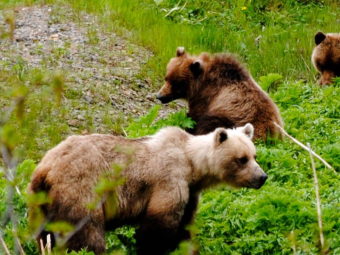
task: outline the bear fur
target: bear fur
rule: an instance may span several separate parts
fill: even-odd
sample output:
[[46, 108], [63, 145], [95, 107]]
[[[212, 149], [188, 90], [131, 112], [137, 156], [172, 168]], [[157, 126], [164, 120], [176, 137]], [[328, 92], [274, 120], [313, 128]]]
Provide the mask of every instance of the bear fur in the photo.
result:
[[313, 50], [312, 57], [312, 62], [315, 68], [321, 73], [321, 77], [319, 80], [319, 85], [328, 85], [332, 83], [332, 79], [336, 77], [340, 77], [340, 34], [330, 33], [325, 34], [319, 30], [314, 37], [316, 46]]
[[271, 137], [278, 136], [280, 139], [282, 135], [280, 131], [274, 124], [275, 121], [281, 127], [283, 126], [279, 110], [272, 100], [253, 79], [250, 74], [239, 62], [236, 57], [230, 54], [218, 54], [211, 56], [207, 53], [203, 53], [198, 56], [190, 56], [183, 47], [179, 47], [176, 53], [176, 57], [171, 59], [168, 65], [165, 79], [165, 83], [160, 90], [157, 97], [162, 103], [167, 103], [176, 99], [185, 99], [188, 103], [188, 116], [192, 118], [196, 123], [194, 130], [188, 131], [195, 135], [206, 134], [218, 127], [231, 128], [243, 126], [247, 123], [253, 124], [255, 131], [254, 139], [262, 138], [266, 141], [269, 133]]
[[[46, 221], [51, 222], [65, 221], [80, 227], [66, 243], [65, 248], [77, 251], [85, 247], [96, 254], [105, 253], [105, 232], [127, 224], [140, 224], [135, 233], [137, 254], [160, 255], [175, 249], [181, 241], [190, 239], [190, 234], [185, 227], [192, 222], [198, 203], [199, 194], [204, 189], [222, 183], [237, 187], [259, 188], [265, 183], [267, 176], [256, 161], [256, 151], [251, 139], [253, 135], [253, 126], [248, 124], [243, 127], [232, 130], [220, 128], [209, 134], [196, 137], [176, 127], [169, 127], [161, 130], [155, 135], [137, 139], [126, 139], [122, 137], [98, 134], [83, 136], [71, 136], [48, 152], [34, 171], [29, 188], [31, 194], [45, 192], [52, 203], [29, 206], [31, 215], [35, 215], [34, 210], [40, 208]], [[105, 200], [92, 211], [87, 205], [98, 199], [98, 194], [93, 190], [101, 177], [109, 178], [113, 164], [126, 164], [119, 176], [125, 179], [123, 183], [115, 188], [113, 198]], [[41, 231], [37, 238], [39, 244], [41, 239], [46, 245], [46, 236], [50, 233], [40, 226]], [[110, 217], [105, 213], [105, 209], [114, 205], [116, 204], [115, 213]], [[56, 234], [52, 235], [52, 245], [56, 243]], [[35, 221], [34, 217], [30, 217], [30, 222]]]

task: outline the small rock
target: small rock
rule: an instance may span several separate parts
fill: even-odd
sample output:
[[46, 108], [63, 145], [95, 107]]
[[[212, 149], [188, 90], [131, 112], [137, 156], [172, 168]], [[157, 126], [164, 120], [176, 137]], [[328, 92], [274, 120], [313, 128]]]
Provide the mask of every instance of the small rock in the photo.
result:
[[149, 101], [155, 102], [156, 96], [156, 94], [152, 93], [154, 94], [148, 94], [146, 97], [146, 99], [151, 100]]
[[89, 96], [84, 96], [85, 101], [89, 104], [91, 104], [93, 102], [93, 98]]
[[70, 127], [71, 126], [75, 127], [79, 125], [79, 121], [74, 119], [70, 120], [68, 120], [67, 123]]
[[50, 40], [58, 40], [59, 38], [59, 34], [53, 34], [50, 36]]

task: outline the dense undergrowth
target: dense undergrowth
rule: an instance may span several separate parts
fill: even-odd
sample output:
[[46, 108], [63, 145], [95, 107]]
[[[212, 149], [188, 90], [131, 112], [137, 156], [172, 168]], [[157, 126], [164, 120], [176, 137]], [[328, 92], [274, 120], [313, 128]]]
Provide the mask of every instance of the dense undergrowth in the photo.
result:
[[[196, 221], [192, 229], [195, 244], [199, 245], [201, 254], [293, 254], [340, 254], [340, 196], [339, 183], [340, 161], [340, 100], [340, 80], [331, 86], [321, 87], [316, 84], [316, 74], [309, 60], [314, 43], [313, 36], [316, 31], [333, 32], [340, 31], [339, 12], [339, 1], [278, 1], [274, 0], [236, 1], [138, 1], [134, 0], [100, 1], [13, 1], [5, 0], [0, 3], [0, 8], [10, 9], [19, 4], [42, 4], [47, 3], [70, 4], [80, 16], [82, 9], [99, 16], [101, 28], [120, 33], [125, 27], [133, 32], [131, 39], [152, 50], [156, 55], [147, 64], [140, 75], [152, 79], [156, 93], [160, 86], [167, 62], [175, 53], [176, 46], [185, 46], [190, 53], [229, 51], [238, 54], [250, 70], [253, 76], [270, 95], [279, 107], [287, 131], [303, 143], [309, 142], [312, 148], [334, 167], [334, 172], [316, 160], [320, 189], [325, 245], [321, 250], [318, 231], [314, 184], [309, 153], [287, 140], [271, 144], [257, 143], [258, 161], [270, 178], [260, 190], [233, 190], [223, 187], [205, 192], [202, 197]], [[5, 177], [5, 166], [3, 161], [0, 182], [0, 206], [1, 220], [6, 219], [5, 215], [12, 199], [15, 210], [1, 232], [8, 247], [14, 253], [13, 229], [16, 231], [26, 254], [37, 254], [37, 248], [28, 230], [27, 222], [26, 189], [30, 176], [36, 164], [47, 149], [51, 148], [70, 133], [69, 127], [61, 121], [69, 109], [62, 104], [59, 86], [63, 86], [58, 73], [28, 69], [18, 60], [16, 66], [0, 62], [0, 140], [10, 153], [9, 158], [21, 162], [17, 168], [17, 177], [12, 185]], [[165, 125], [178, 125], [184, 128], [192, 124], [181, 111], [162, 120], [155, 119], [160, 106], [156, 106], [144, 117], [121, 124], [131, 138], [153, 133]], [[108, 254], [120, 251], [124, 253], [133, 253], [133, 228], [126, 227], [107, 235]], [[18, 187], [12, 195], [8, 192], [14, 184]], [[73, 97], [66, 88], [63, 97]], [[108, 124], [105, 131], [112, 132], [113, 126]], [[56, 94], [56, 98], [51, 98], [50, 94]], [[176, 254], [183, 253], [184, 248]]]

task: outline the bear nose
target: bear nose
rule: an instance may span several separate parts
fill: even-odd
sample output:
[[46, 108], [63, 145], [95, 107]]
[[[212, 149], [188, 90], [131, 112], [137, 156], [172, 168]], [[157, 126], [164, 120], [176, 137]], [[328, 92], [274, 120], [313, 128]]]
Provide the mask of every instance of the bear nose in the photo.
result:
[[163, 95], [159, 93], [156, 98], [161, 101], [162, 104], [168, 103], [172, 101], [172, 98], [170, 97], [161, 96]]
[[260, 181], [260, 187], [265, 183], [268, 177], [265, 173], [264, 175], [261, 175], [260, 178], [259, 183]]
[[161, 94], [157, 94], [156, 98], [159, 100], [163, 99], [162, 98], [162, 95]]

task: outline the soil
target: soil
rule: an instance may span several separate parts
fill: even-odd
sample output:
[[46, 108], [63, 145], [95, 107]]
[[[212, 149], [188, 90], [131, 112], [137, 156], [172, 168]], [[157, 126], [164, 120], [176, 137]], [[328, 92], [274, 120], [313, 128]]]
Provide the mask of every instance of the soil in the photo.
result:
[[[119, 115], [126, 119], [145, 115], [153, 105], [159, 104], [155, 98], [157, 92], [161, 85], [152, 84], [151, 80], [141, 73], [146, 62], [153, 56], [152, 52], [129, 41], [129, 31], [125, 31], [122, 35], [102, 28], [95, 17], [86, 13], [74, 13], [71, 8], [64, 6], [45, 6], [18, 7], [11, 15], [0, 10], [0, 32], [10, 31], [8, 17], [13, 16], [15, 28], [11, 36], [0, 41], [0, 68], [12, 68], [20, 62], [26, 69], [49, 70], [58, 70], [64, 76], [65, 84], [64, 92], [72, 91], [81, 95], [79, 105], [86, 104], [90, 106], [94, 121], [97, 126], [95, 131], [100, 132], [108, 131], [102, 124], [103, 114], [100, 107], [109, 106], [109, 113], [113, 118]], [[69, 97], [65, 93], [62, 99], [62, 104], [70, 104], [70, 111], [65, 120], [73, 131], [77, 131], [86, 114], [81, 107], [74, 107]], [[164, 117], [171, 111], [176, 111], [183, 107], [183, 103], [175, 103], [173, 107], [163, 106], [159, 116]]]

